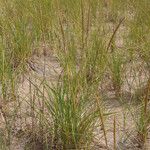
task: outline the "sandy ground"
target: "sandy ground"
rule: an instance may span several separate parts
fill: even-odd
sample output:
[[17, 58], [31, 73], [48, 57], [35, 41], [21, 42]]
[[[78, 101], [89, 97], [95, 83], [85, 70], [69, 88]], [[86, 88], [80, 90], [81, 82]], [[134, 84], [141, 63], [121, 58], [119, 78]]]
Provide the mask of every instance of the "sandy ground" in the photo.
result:
[[[136, 137], [135, 126], [135, 122], [133, 121], [133, 117], [129, 111], [129, 106], [130, 106], [130, 110], [135, 111], [138, 109], [138, 106], [131, 106], [130, 105], [130, 99], [136, 88], [142, 82], [139, 82], [139, 76], [142, 76], [142, 81], [144, 85], [146, 79], [145, 71], [143, 74], [139, 68], [136, 76], [138, 77], [133, 76], [135, 72], [133, 72], [129, 69], [135, 70], [129, 67], [125, 74], [128, 74], [127, 80], [123, 86], [123, 90], [127, 93], [131, 93], [125, 95], [125, 99], [129, 105], [125, 107], [120, 104], [115, 98], [113, 90], [110, 88], [111, 84], [109, 80], [104, 86], [107, 97], [105, 103], [106, 110], [113, 113], [105, 120], [105, 124], [108, 142], [108, 148], [105, 146], [105, 142], [103, 134], [103, 130], [99, 128], [95, 129], [95, 136], [94, 147], [91, 149], [99, 150], [97, 149], [113, 149], [114, 145], [114, 117], [115, 115], [116, 127], [116, 145], [118, 150], [138, 150], [140, 145], [140, 141]], [[42, 81], [44, 75], [46, 80], [52, 82], [50, 83], [55, 83], [58, 79], [59, 75], [61, 74], [62, 70], [58, 62], [56, 57], [49, 56], [44, 58], [44, 56], [40, 57], [34, 56], [32, 60], [28, 64], [29, 71], [25, 74], [19, 86], [18, 96], [23, 100], [19, 102], [22, 109], [19, 113], [17, 117], [18, 121], [14, 128], [14, 133], [15, 135], [19, 134], [22, 130], [21, 126], [27, 127], [31, 122], [31, 117], [29, 117], [31, 109], [29, 103], [30, 93], [31, 95], [30, 89], [31, 81], [30, 83], [29, 78], [37, 87], [42, 88], [40, 84]], [[13, 141], [11, 145], [11, 150], [23, 150], [27, 139], [21, 138], [16, 138], [18, 137], [14, 138], [13, 137]], [[12, 109], [15, 104], [12, 102], [6, 106]], [[133, 64], [133, 68], [138, 68], [136, 63], [135, 67]], [[32, 91], [36, 87], [32, 86]], [[132, 86], [127, 83], [132, 83]], [[10, 115], [10, 111], [9, 113], [8, 115]]]

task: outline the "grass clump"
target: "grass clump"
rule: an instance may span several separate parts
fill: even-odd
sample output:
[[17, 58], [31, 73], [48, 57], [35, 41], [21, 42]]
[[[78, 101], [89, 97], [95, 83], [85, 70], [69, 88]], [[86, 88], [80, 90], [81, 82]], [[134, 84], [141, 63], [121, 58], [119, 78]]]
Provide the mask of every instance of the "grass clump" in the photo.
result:
[[[2, 115], [6, 120], [4, 124], [9, 135], [7, 138], [10, 144], [5, 143], [3, 136], [0, 140], [3, 150], [5, 145], [11, 146], [11, 139], [15, 136], [12, 131], [14, 124], [18, 124], [20, 118], [20, 131], [25, 130], [24, 119], [26, 125], [29, 118], [29, 134], [29, 145], [33, 143], [30, 149], [36, 149], [35, 144], [39, 143], [41, 149], [91, 149], [91, 145], [98, 139], [100, 143], [104, 142], [107, 148], [114, 143], [113, 148], [117, 150], [119, 134], [117, 132], [118, 123], [121, 127], [123, 121], [117, 120], [119, 115], [117, 113], [113, 119], [113, 142], [108, 142], [112, 140], [107, 134], [112, 123], [106, 125], [105, 118], [107, 114], [104, 108], [109, 108], [113, 104], [118, 103], [120, 110], [123, 114], [127, 114], [125, 111], [131, 112], [130, 107], [139, 107], [138, 119], [134, 121], [135, 127], [134, 129], [142, 139], [144, 144], [146, 142], [149, 123], [149, 86], [140, 94], [134, 90], [144, 86], [149, 85], [150, 58], [149, 31], [150, 22], [149, 11], [149, 0], [130, 0], [126, 1], [120, 0], [103, 1], [95, 0], [23, 0], [0, 0], [0, 91], [1, 95], [0, 100]], [[56, 81], [49, 79], [51, 72], [56, 72], [57, 68], [57, 64], [59, 64], [60, 70], [59, 76]], [[24, 85], [27, 79], [29, 85], [24, 89], [24, 93], [20, 91], [21, 78], [23, 73], [25, 74], [22, 84]], [[12, 112], [10, 107], [6, 106], [13, 103], [14, 112]], [[107, 95], [109, 103], [107, 107], [107, 101], [102, 95]], [[102, 129], [103, 133], [99, 132], [95, 135], [96, 129]], [[34, 61], [35, 57], [40, 62], [37, 66]], [[127, 91], [130, 95], [130, 98], [124, 96]], [[54, 70], [47, 71], [54, 64]], [[33, 78], [36, 78], [36, 83], [32, 82]], [[27, 113], [29, 106], [31, 113]], [[133, 101], [138, 101], [135, 106]], [[123, 119], [129, 119], [125, 115]], [[118, 107], [115, 107], [114, 109], [118, 111]], [[110, 98], [114, 94], [113, 100]], [[124, 124], [129, 121], [124, 120]], [[103, 136], [98, 138], [98, 134]], [[47, 65], [47, 62], [53, 63]], [[132, 106], [127, 108], [128, 104]], [[100, 87], [104, 87], [102, 91]], [[126, 129], [124, 126], [124, 134]]]

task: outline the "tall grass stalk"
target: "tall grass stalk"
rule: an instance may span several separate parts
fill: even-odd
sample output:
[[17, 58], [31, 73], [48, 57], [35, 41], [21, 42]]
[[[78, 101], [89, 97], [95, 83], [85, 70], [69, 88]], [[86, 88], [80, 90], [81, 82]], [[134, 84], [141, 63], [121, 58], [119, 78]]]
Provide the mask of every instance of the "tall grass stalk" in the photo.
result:
[[114, 116], [114, 121], [113, 122], [114, 128], [113, 132], [114, 144], [114, 150], [118, 149], [117, 148], [116, 141], [116, 116]]
[[97, 100], [97, 105], [99, 112], [99, 118], [101, 123], [99, 124], [102, 124], [102, 128], [104, 135], [106, 147], [108, 147], [107, 136], [106, 129], [105, 128], [104, 117], [102, 113], [101, 108], [98, 97], [96, 100]]

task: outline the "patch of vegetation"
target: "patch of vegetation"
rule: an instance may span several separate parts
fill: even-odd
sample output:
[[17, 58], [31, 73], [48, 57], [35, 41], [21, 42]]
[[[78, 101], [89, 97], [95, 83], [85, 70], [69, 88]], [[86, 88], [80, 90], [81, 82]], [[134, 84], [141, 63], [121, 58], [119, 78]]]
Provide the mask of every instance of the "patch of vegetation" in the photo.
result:
[[[23, 149], [93, 149], [93, 144], [95, 147], [97, 138], [100, 148], [102, 143], [105, 143], [105, 148], [114, 147], [114, 149], [120, 148], [119, 141], [122, 137], [117, 132], [117, 128], [121, 134], [127, 135], [127, 131], [135, 130], [136, 134], [134, 135], [141, 139], [142, 147], [144, 147], [148, 137], [149, 119], [150, 113], [149, 109], [150, 89], [149, 83], [150, 79], [150, 0], [100, 0], [24, 0], [0, 0], [0, 101], [0, 114], [2, 118], [0, 124], [0, 143], [1, 149], [8, 149], [15, 148], [12, 142], [17, 142], [16, 138], [20, 140], [23, 137], [17, 137], [14, 131], [18, 128], [24, 133], [28, 131], [26, 138], [27, 142]], [[120, 110], [118, 116], [115, 105], [110, 112], [109, 106], [118, 102]], [[132, 118], [133, 129], [127, 129], [126, 125], [130, 118]], [[56, 82], [49, 77], [52, 71], [58, 77]], [[34, 59], [36, 55], [38, 61], [43, 63], [35, 66]], [[108, 135], [113, 129], [113, 138]], [[117, 117], [123, 115], [121, 122]], [[55, 73], [59, 65], [59, 74]], [[125, 96], [127, 92], [131, 96]], [[48, 73], [47, 68], [52, 70]], [[109, 119], [114, 121], [110, 124]], [[51, 60], [55, 57], [55, 62]], [[25, 88], [21, 91], [25, 83]], [[130, 114], [128, 118], [125, 114]], [[135, 111], [138, 107], [138, 113]], [[40, 69], [40, 65], [44, 68]], [[119, 128], [123, 126], [123, 130]], [[53, 64], [53, 70], [51, 69]]]

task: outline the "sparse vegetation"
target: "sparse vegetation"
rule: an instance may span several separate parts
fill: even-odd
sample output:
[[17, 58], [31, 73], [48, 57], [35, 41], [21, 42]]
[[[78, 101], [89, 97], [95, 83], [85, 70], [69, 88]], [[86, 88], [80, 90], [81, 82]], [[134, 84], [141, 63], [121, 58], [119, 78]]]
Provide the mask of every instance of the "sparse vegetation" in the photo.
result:
[[147, 149], [148, 143], [150, 120], [150, 41], [150, 0], [44, 0], [0, 0], [0, 121], [0, 150], [19, 150], [23, 149], [32, 150], [48, 150], [95, 149], [133, 149]]

